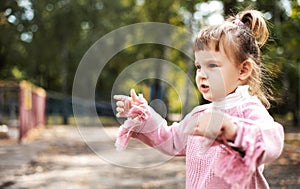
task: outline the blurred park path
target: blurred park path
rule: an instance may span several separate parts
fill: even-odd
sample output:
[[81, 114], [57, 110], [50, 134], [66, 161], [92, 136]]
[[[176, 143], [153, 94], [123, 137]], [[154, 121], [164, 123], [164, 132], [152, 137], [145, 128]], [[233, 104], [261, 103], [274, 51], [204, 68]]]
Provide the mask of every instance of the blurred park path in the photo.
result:
[[[22, 144], [18, 144], [12, 141], [0, 141], [0, 188], [21, 188], [25, 189], [34, 188], [48, 189], [57, 188], [87, 189], [91, 188], [108, 189], [144, 189], [148, 188], [173, 189], [182, 189], [185, 185], [185, 162], [183, 157], [176, 157], [163, 161], [155, 166], [136, 168], [127, 168], [121, 164], [117, 165], [98, 155], [86, 145], [94, 141], [100, 141], [97, 149], [97, 143], [93, 147], [97, 152], [101, 152], [103, 156], [132, 162], [139, 161], [137, 154], [127, 150], [126, 155], [122, 154], [116, 156], [117, 152], [113, 149], [108, 150], [103, 148], [113, 148], [113, 144], [117, 131], [118, 127], [111, 127], [105, 128], [105, 134], [110, 137], [102, 137], [103, 133], [99, 133], [99, 129], [95, 127], [87, 127], [79, 129], [73, 126], [51, 126], [40, 131], [39, 136]], [[266, 165], [265, 174], [272, 189], [283, 188], [293, 189], [300, 188], [300, 133], [293, 131], [286, 133], [286, 142], [283, 154], [273, 163]], [[144, 163], [155, 161], [156, 156], [149, 153], [142, 154]], [[141, 145], [138, 141], [131, 140], [132, 145]], [[100, 143], [110, 143], [106, 146], [100, 145]], [[92, 136], [88, 139], [87, 140], [87, 136]], [[95, 136], [99, 136], [98, 140]]]

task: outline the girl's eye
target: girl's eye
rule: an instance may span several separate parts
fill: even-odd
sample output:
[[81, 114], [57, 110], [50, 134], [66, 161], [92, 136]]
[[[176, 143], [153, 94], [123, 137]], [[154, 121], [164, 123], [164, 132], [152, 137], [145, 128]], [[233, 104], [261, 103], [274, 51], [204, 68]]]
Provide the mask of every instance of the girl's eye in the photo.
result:
[[197, 70], [198, 69], [201, 69], [201, 66], [200, 65], [196, 65]]
[[219, 66], [216, 64], [209, 64], [208, 67], [210, 68], [214, 68]]

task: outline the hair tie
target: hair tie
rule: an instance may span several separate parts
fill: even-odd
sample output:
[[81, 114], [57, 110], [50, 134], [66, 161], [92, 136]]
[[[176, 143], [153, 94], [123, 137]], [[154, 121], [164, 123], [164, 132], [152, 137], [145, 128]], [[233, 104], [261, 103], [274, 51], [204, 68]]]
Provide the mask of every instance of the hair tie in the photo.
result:
[[238, 26], [243, 26], [244, 24], [240, 19], [236, 18], [233, 22], [233, 24], [237, 25]]

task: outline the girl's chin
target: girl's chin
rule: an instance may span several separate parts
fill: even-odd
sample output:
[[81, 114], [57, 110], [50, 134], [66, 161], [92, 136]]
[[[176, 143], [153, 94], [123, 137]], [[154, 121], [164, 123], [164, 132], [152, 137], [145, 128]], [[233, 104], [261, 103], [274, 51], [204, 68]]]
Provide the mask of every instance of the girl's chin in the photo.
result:
[[209, 96], [207, 95], [203, 95], [202, 93], [203, 98], [208, 101], [212, 102], [214, 100]]
[[210, 102], [217, 101], [218, 101], [224, 98], [225, 97], [213, 97], [210, 95], [208, 95], [202, 94], [203, 98], [208, 101]]

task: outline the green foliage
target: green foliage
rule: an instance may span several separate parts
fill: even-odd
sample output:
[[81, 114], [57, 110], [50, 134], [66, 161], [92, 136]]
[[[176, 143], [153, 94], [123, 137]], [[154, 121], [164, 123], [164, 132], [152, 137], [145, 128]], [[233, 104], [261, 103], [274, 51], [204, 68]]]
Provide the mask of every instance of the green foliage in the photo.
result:
[[[50, 0], [46, 1], [32, 0], [1, 0], [0, 9], [0, 80], [19, 80], [26, 79], [48, 90], [59, 91], [71, 95], [72, 86], [75, 73], [79, 63], [84, 54], [94, 42], [109, 32], [126, 25], [142, 22], [162, 22], [186, 28], [193, 33], [197, 32], [211, 15], [216, 13], [206, 10], [199, 10], [199, 5], [212, 2], [207, 0], [198, 1], [190, 0], [165, 0], [161, 1], [145, 0], [124, 0], [120, 1], [102, 0]], [[271, 2], [266, 0], [257, 1], [249, 0], [238, 1], [234, 0], [222, 0], [224, 16], [246, 8], [255, 8], [265, 12], [270, 24], [271, 34], [271, 41], [263, 48], [264, 60], [266, 66], [273, 74], [276, 95], [282, 97], [281, 113], [288, 112], [298, 113], [299, 95], [298, 82], [299, 78], [300, 48], [300, 6], [298, 0], [276, 1]], [[110, 92], [115, 79], [129, 65], [139, 60], [149, 58], [158, 58], [172, 62], [188, 73], [193, 80], [194, 75], [193, 62], [182, 53], [175, 49], [153, 44], [143, 44], [124, 49], [111, 59], [99, 77], [97, 85], [97, 99], [110, 100]], [[166, 100], [179, 102], [177, 92], [169, 87], [166, 91]], [[153, 81], [149, 80], [138, 84], [137, 88], [149, 95], [149, 87]], [[168, 73], [170, 78], [175, 78], [178, 85], [183, 91], [186, 84], [185, 79], [176, 78], [176, 73]], [[182, 108], [180, 103], [169, 103], [171, 111], [177, 112]], [[193, 99], [190, 105], [199, 104], [199, 99]], [[195, 19], [201, 12], [202, 20]], [[180, 36], [172, 35], [172, 39], [176, 40]], [[130, 85], [131, 80], [124, 82]], [[126, 40], [131, 41], [130, 36]], [[178, 40], [179, 45], [183, 42]], [[137, 38], [142, 37], [135, 34]], [[286, 2], [285, 7], [282, 2]]]

